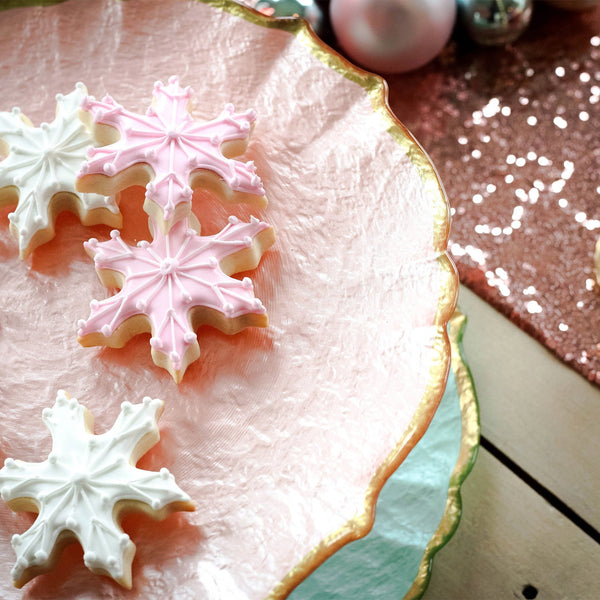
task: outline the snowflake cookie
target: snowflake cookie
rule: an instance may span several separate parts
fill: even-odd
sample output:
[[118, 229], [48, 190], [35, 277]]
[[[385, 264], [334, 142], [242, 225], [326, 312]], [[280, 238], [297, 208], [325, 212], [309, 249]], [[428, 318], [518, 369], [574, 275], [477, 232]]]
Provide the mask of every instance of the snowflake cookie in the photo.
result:
[[15, 512], [23, 510], [40, 513], [35, 522], [25, 533], [12, 535], [12, 544], [18, 559], [12, 571], [15, 586], [20, 587], [37, 575], [51, 569], [61, 550], [69, 542], [77, 539], [83, 548], [85, 565], [93, 572], [108, 575], [125, 587], [131, 588], [131, 565], [136, 547], [119, 525], [119, 515], [131, 509], [143, 511], [156, 519], [161, 519], [174, 511], [195, 509], [191, 499], [175, 484], [173, 475], [165, 468], [155, 472], [138, 469], [134, 464], [160, 439], [157, 422], [164, 408], [162, 400], [145, 398], [141, 404], [122, 403], [119, 416], [111, 429], [100, 435], [93, 435], [93, 415], [83, 406], [63, 391], [59, 391], [53, 408], [43, 410], [43, 419], [53, 437], [52, 450], [44, 462], [30, 463], [8, 458], [0, 472], [0, 489], [2, 497]]
[[85, 86], [78, 82], [74, 91], [65, 96], [58, 93], [56, 117], [52, 123], [43, 123], [36, 129], [17, 107], [10, 112], [0, 112], [0, 155], [7, 157], [0, 161], [0, 206], [18, 204], [15, 212], [9, 214], [10, 229], [18, 240], [21, 259], [26, 258], [34, 248], [54, 238], [54, 225], [57, 214], [66, 209], [78, 215], [85, 226], [101, 223], [114, 227], [121, 227], [121, 216], [113, 199], [93, 193], [78, 193], [75, 189], [75, 178], [88, 150], [94, 143], [92, 136], [79, 118], [79, 107], [87, 93]]
[[228, 334], [233, 334], [248, 326], [267, 326], [266, 310], [259, 299], [254, 296], [252, 281], [247, 277], [241, 280], [229, 276], [257, 267], [263, 253], [274, 241], [273, 229], [266, 223], [254, 218], [248, 224], [231, 215], [226, 227], [214, 236], [202, 236], [188, 226], [187, 219], [177, 222], [166, 235], [157, 230], [152, 242], [142, 241], [135, 247], [127, 245], [116, 230], [111, 233], [112, 240], [102, 242], [92, 239], [84, 245], [93, 258], [100, 278], [107, 287], [121, 288], [118, 294], [101, 301], [92, 301], [90, 319], [79, 321], [78, 339], [83, 346], [104, 345], [121, 348], [135, 334], [150, 331], [153, 362], [169, 371], [178, 384], [188, 365], [199, 357], [200, 351], [195, 331], [201, 324], [209, 324]]
[[112, 194], [131, 185], [146, 185], [144, 209], [165, 233], [177, 221], [189, 215], [191, 208], [192, 187], [200, 187], [214, 191], [224, 200], [232, 202], [244, 202], [260, 206], [266, 206], [263, 186], [252, 161], [245, 163], [232, 158], [245, 151], [256, 114], [253, 110], [235, 114], [232, 104], [227, 105], [220, 116], [208, 122], [195, 122], [188, 111], [192, 91], [189, 87], [181, 88], [176, 77], [171, 77], [167, 86], [160, 82], [155, 83], [152, 105], [144, 116], [125, 109], [107, 95], [101, 102], [88, 96], [82, 108], [90, 113], [96, 124], [95, 131], [98, 142], [106, 146], [90, 149], [88, 162], [82, 166], [77, 184], [79, 190]]

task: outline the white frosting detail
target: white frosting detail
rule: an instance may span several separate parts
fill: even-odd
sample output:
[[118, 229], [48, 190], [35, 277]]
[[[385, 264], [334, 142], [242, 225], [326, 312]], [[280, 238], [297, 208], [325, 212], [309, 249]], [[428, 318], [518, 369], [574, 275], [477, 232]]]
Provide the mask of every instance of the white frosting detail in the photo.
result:
[[75, 192], [76, 175], [86, 158], [86, 152], [94, 143], [94, 139], [79, 118], [79, 108], [87, 93], [85, 86], [79, 82], [73, 92], [66, 95], [57, 95], [57, 114], [51, 124], [44, 123], [38, 128], [29, 126], [22, 120], [20, 110], [14, 108], [12, 112], [0, 112], [0, 137], [9, 148], [8, 156], [0, 162], [0, 188], [11, 186], [19, 187], [19, 200], [15, 212], [10, 215], [11, 228], [18, 236], [20, 252], [28, 247], [34, 235], [49, 226], [48, 208], [52, 196], [60, 191], [76, 195], [84, 212], [103, 207], [116, 215], [119, 211], [114, 199], [96, 194]]
[[124, 563], [124, 553], [136, 548], [113, 518], [113, 508], [121, 499], [144, 502], [156, 511], [173, 502], [190, 502], [190, 497], [180, 489], [167, 469], [155, 472], [138, 469], [131, 462], [138, 459], [136, 446], [149, 434], [155, 444], [159, 438], [157, 422], [163, 407], [162, 400], [145, 398], [141, 404], [124, 403], [113, 427], [102, 435], [94, 435], [85, 428], [85, 415], [90, 421], [90, 415], [78, 401], [59, 390], [54, 408], [43, 410], [43, 419], [52, 435], [53, 445], [47, 460], [39, 463], [29, 463], [8, 458], [0, 472], [0, 488], [3, 501], [29, 497], [39, 506], [39, 517], [23, 535], [14, 535], [11, 542], [18, 558], [11, 574], [17, 582], [25, 569], [45, 563], [61, 531], [68, 530], [74, 533], [83, 547], [85, 564], [92, 570], [103, 570], [119, 581], [130, 568], [130, 563]]

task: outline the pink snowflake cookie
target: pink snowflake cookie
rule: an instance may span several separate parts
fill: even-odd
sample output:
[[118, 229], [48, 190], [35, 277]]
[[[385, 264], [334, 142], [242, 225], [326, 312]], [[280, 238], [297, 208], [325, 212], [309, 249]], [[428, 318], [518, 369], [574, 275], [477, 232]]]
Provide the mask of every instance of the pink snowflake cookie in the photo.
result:
[[254, 296], [252, 281], [248, 278], [237, 280], [229, 275], [256, 268], [264, 251], [274, 242], [273, 228], [253, 217], [250, 223], [241, 222], [235, 217], [230, 217], [228, 225], [214, 236], [202, 236], [188, 227], [187, 219], [178, 221], [166, 235], [157, 230], [152, 242], [141, 241], [137, 247], [127, 245], [116, 230], [111, 233], [112, 240], [101, 242], [93, 239], [85, 244], [87, 250], [94, 258], [99, 277], [106, 286], [120, 288], [118, 294], [101, 301], [92, 301], [90, 318], [79, 322], [79, 341], [83, 346], [104, 345], [121, 348], [132, 336], [142, 332], [151, 332], [152, 357], [155, 363], [169, 371], [178, 384], [188, 365], [199, 357], [200, 351], [195, 331], [201, 324], [209, 324], [228, 334], [233, 334], [248, 326], [267, 326], [265, 306]]
[[193, 90], [180, 87], [176, 77], [171, 77], [167, 86], [157, 81], [153, 95], [153, 103], [145, 115], [133, 113], [119, 105], [108, 95], [100, 102], [88, 96], [82, 106], [93, 118], [96, 124], [95, 133], [99, 143], [108, 145], [90, 149], [87, 162], [82, 166], [77, 184], [77, 190], [114, 193], [131, 185], [147, 185], [144, 209], [154, 220], [163, 232], [167, 232], [173, 224], [190, 214], [192, 188], [200, 187], [214, 191], [225, 201], [249, 203], [261, 207], [266, 205], [263, 186], [252, 161], [244, 163], [233, 158], [245, 151], [255, 117], [253, 110], [237, 114], [229, 103], [218, 118], [205, 122], [194, 121], [187, 109]]

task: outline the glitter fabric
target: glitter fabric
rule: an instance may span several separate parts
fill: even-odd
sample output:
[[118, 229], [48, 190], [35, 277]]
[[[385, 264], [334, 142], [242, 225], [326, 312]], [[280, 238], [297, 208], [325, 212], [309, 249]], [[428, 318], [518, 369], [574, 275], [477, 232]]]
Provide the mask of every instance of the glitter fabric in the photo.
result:
[[466, 41], [455, 42], [432, 65], [411, 75], [389, 77], [391, 108], [421, 142], [435, 163], [449, 195], [453, 217], [450, 248], [463, 282], [593, 382], [600, 384], [600, 297], [593, 276], [593, 249], [600, 232], [600, 145], [598, 138], [600, 110], [600, 10], [583, 13], [571, 13], [538, 5], [530, 29], [514, 46], [498, 49], [475, 48]]

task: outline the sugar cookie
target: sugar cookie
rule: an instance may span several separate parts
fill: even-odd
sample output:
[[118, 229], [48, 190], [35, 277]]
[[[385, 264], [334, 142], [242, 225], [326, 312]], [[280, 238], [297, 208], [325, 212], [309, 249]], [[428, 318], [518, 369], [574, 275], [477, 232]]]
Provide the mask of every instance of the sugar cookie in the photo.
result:
[[35, 522], [25, 533], [12, 535], [12, 544], [18, 559], [12, 571], [15, 587], [21, 587], [35, 576], [51, 569], [65, 546], [72, 541], [79, 541], [84, 551], [84, 563], [93, 572], [108, 575], [125, 587], [131, 588], [131, 565], [136, 547], [119, 525], [120, 514], [130, 511], [140, 511], [160, 520], [175, 510], [194, 511], [192, 500], [175, 484], [173, 477], [165, 467], [158, 472], [137, 469], [134, 464], [159, 440], [158, 420], [164, 408], [162, 400], [145, 398], [141, 404], [122, 403], [119, 415], [111, 430], [99, 435], [93, 435], [93, 415], [76, 400], [60, 390], [53, 408], [43, 410], [43, 419], [51, 433], [53, 441], [52, 450], [44, 462], [30, 463], [8, 458], [0, 472], [0, 487], [2, 498], [15, 511], [28, 511], [40, 513]]
[[121, 216], [114, 199], [93, 193], [78, 193], [75, 189], [75, 176], [86, 156], [86, 152], [94, 143], [91, 135], [79, 118], [79, 107], [87, 93], [85, 86], [78, 82], [74, 91], [65, 96], [58, 94], [56, 116], [52, 123], [43, 123], [36, 129], [17, 107], [10, 112], [0, 112], [0, 154], [6, 157], [0, 164], [0, 206], [17, 205], [15, 212], [9, 214], [11, 232], [18, 239], [20, 256], [23, 260], [37, 247], [53, 238], [55, 233], [54, 226], [58, 213], [67, 210], [77, 214], [84, 226], [102, 223], [112, 227], [121, 227]]
[[79, 341], [83, 346], [104, 345], [121, 348], [135, 334], [151, 331], [152, 356], [155, 363], [169, 371], [178, 384], [188, 365], [199, 357], [200, 351], [195, 331], [201, 324], [209, 324], [228, 334], [233, 334], [248, 326], [267, 326], [265, 306], [254, 296], [252, 281], [247, 277], [242, 280], [231, 278], [231, 274], [256, 268], [264, 251], [274, 242], [274, 231], [268, 224], [253, 218], [250, 223], [244, 223], [232, 216], [224, 229], [212, 236], [202, 236], [188, 226], [187, 219], [177, 222], [166, 235], [156, 229], [153, 242], [140, 242], [137, 247], [127, 246], [116, 230], [111, 233], [112, 240], [101, 242], [93, 239], [85, 244], [87, 251], [93, 256], [100, 279], [108, 287], [121, 288], [117, 294], [102, 301], [92, 301], [90, 318], [78, 322]]
[[253, 110], [235, 114], [232, 104], [227, 105], [220, 116], [208, 122], [195, 122], [187, 109], [192, 94], [191, 87], [181, 88], [176, 77], [172, 77], [166, 86], [160, 82], [155, 83], [153, 103], [145, 115], [133, 113], [119, 105], [108, 95], [101, 101], [88, 97], [81, 106], [94, 118], [96, 139], [103, 147], [90, 149], [88, 161], [82, 166], [76, 188], [81, 191], [113, 194], [131, 185], [146, 185], [144, 209], [154, 220], [163, 232], [167, 232], [175, 222], [188, 216], [191, 210], [192, 187], [202, 187], [216, 192], [224, 200], [230, 202], [245, 202], [261, 207], [267, 205], [262, 184], [251, 161], [244, 163], [233, 158], [244, 151], [256, 116]]

